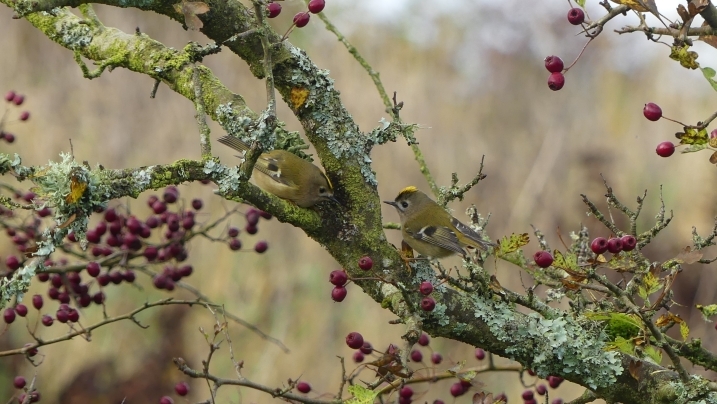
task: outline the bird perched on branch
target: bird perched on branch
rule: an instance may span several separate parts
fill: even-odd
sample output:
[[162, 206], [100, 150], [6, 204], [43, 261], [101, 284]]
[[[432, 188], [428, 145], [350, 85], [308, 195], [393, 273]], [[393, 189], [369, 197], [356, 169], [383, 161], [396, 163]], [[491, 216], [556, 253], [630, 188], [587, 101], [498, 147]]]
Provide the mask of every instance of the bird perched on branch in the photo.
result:
[[457, 253], [464, 256], [467, 254], [466, 247], [481, 249], [487, 249], [496, 245], [482, 239], [480, 234], [450, 215], [444, 208], [413, 186], [409, 186], [400, 191], [394, 201], [384, 201], [384, 203], [394, 206], [399, 213], [404, 241], [417, 252], [424, 256], [435, 258], [443, 258]]
[[[329, 201], [338, 202], [333, 193], [334, 191], [331, 183], [327, 176], [315, 165], [285, 150], [275, 150], [261, 154], [255, 164], [253, 177], [260, 188], [283, 199], [290, 201], [303, 208], [311, 207], [322, 201]], [[225, 136], [218, 139], [219, 142], [239, 152], [246, 153], [250, 147], [238, 138], [230, 136]]]

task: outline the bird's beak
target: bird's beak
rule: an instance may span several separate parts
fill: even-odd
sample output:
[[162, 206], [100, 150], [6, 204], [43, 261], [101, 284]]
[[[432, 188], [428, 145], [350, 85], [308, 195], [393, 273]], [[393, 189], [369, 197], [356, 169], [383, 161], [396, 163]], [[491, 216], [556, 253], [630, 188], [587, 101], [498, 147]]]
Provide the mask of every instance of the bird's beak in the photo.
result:
[[396, 207], [397, 207], [397, 203], [394, 201], [383, 201], [383, 203]]
[[335, 204], [341, 205], [341, 203], [339, 201], [335, 196], [331, 195], [331, 196], [327, 198], [332, 202], [337, 203]]

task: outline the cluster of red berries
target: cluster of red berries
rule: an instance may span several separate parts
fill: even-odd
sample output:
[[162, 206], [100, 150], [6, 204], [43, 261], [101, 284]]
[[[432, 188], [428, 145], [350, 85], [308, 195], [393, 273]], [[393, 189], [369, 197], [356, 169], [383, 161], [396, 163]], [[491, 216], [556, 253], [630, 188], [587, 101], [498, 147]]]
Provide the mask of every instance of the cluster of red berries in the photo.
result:
[[[174, 389], [177, 395], [184, 397], [188, 394], [190, 389], [188, 383], [183, 381], [175, 384]], [[160, 404], [174, 404], [174, 400], [169, 396], [165, 396], [161, 397], [159, 401]]]
[[[603, 237], [596, 237], [591, 243], [591, 250], [596, 254], [602, 254], [606, 252], [617, 254], [623, 251], [631, 251], [637, 247], [637, 239], [632, 235], [625, 235], [621, 237], [612, 237], [608, 240]], [[534, 254], [534, 260], [537, 266], [544, 268], [549, 267], [555, 261], [551, 253], [547, 251], [539, 251]]]
[[[17, 389], [23, 389], [27, 384], [26, 379], [22, 376], [16, 376], [13, 380], [13, 386]], [[30, 394], [28, 402], [33, 403], [39, 402], [41, 397], [40, 393], [34, 389]], [[18, 397], [18, 403], [24, 403], [27, 395], [24, 393]]]
[[[18, 107], [22, 105], [25, 100], [25, 96], [14, 91], [8, 91], [4, 98], [6, 102], [12, 106]], [[11, 133], [4, 131], [5, 122], [3, 114], [3, 118], [0, 121], [0, 139], [5, 141], [8, 143], [13, 143], [15, 140], [15, 135]], [[26, 110], [21, 112], [17, 119], [20, 121], [27, 121], [30, 116], [30, 112]]]
[[[329, 276], [329, 282], [334, 285], [331, 294], [332, 299], [336, 302], [342, 302], [347, 295], [346, 283], [348, 282], [348, 274], [343, 270], [333, 270]], [[371, 270], [373, 266], [373, 261], [371, 257], [367, 256], [363, 256], [358, 261], [358, 267], [365, 271]]]
[[[293, 25], [300, 29], [309, 23], [310, 18], [310, 14], [319, 14], [325, 7], [325, 0], [311, 0], [308, 4], [308, 11], [298, 12], [293, 18]], [[280, 3], [271, 1], [267, 6], [267, 18], [276, 18], [281, 12], [282, 7]]]
[[[551, 90], [556, 91], [562, 89], [565, 83], [564, 66], [562, 59], [557, 56], [549, 56], [544, 59], [546, 69], [551, 73], [548, 79], [548, 85]], [[585, 19], [585, 12], [580, 8], [570, 8], [567, 17], [568, 21], [573, 25], [579, 25], [583, 23]]]
[[[658, 121], [662, 116], [662, 110], [657, 104], [653, 103], [648, 103], [644, 105], [643, 114], [645, 118], [651, 121]], [[659, 156], [664, 157], [669, 157], [674, 154], [675, 150], [675, 144], [669, 141], [665, 141], [658, 144], [656, 148], [656, 152]]]
[[[535, 386], [535, 391], [527, 389], [522, 393], [521, 397], [525, 403], [522, 404], [537, 404], [538, 400], [534, 397], [536, 392], [539, 396], [545, 396], [547, 393], [547, 389], [546, 385], [541, 383]], [[562, 383], [564, 379], [560, 377], [551, 375], [547, 377], [548, 386], [553, 389], [557, 389]], [[563, 404], [563, 400], [560, 398], [556, 398], [551, 401], [551, 404]], [[535, 372], [528, 370], [527, 373], [532, 376], [536, 376]]]

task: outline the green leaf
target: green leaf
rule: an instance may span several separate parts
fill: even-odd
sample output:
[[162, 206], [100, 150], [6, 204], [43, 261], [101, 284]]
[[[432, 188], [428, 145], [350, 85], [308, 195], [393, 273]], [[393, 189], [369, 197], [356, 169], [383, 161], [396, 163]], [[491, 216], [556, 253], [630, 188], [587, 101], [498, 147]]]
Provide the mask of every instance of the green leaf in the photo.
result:
[[554, 250], [553, 254], [554, 258], [553, 267], [565, 270], [571, 272], [571, 273], [582, 272], [579, 267], [576, 254], [569, 252], [564, 255], [558, 250]]
[[576, 3], [582, 8], [584, 8], [585, 4], [585, 0], [576, 0]]
[[717, 315], [717, 304], [713, 304], [706, 306], [701, 305], [697, 304], [696, 307], [702, 314], [705, 321], [709, 321], [709, 317], [711, 317], [715, 315]]
[[703, 150], [709, 146], [706, 144], [691, 144], [681, 150], [681, 153], [690, 153], [697, 152]]
[[701, 70], [704, 76], [708, 81], [715, 91], [717, 91], [717, 81], [714, 80], [714, 78], [717, 74], [717, 72], [713, 69], [708, 67], [706, 68], [701, 68]]
[[366, 388], [359, 385], [348, 386], [348, 392], [354, 396], [345, 402], [347, 404], [372, 404], [377, 396], [378, 394], [376, 391], [370, 390]]
[[662, 360], [662, 352], [654, 347], [652, 346], [647, 346], [645, 347], [644, 348], [644, 352], [647, 357], [648, 358], [656, 364], [660, 364]]
[[686, 322], [684, 321], [680, 323], [680, 334], [684, 342], [685, 340], [686, 342], [688, 335], [689, 337], [689, 328]]
[[589, 319], [596, 321], [606, 322], [607, 324], [605, 331], [609, 335], [616, 341], [619, 339], [631, 339], [637, 336], [642, 328], [642, 323], [638, 316], [633, 314], [617, 313], [597, 313], [589, 312], [584, 315]]
[[612, 344], [608, 344], [611, 350], [617, 350], [624, 353], [631, 355], [635, 355], [635, 345], [629, 340], [625, 339], [621, 337], [617, 337], [617, 338]]

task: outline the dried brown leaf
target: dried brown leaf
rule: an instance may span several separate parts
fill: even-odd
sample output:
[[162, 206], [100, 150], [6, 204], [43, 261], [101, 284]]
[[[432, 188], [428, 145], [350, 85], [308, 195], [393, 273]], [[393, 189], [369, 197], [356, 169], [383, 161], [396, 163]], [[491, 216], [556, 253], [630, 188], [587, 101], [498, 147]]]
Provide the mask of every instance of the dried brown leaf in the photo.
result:
[[643, 363], [644, 362], [640, 361], [631, 360], [628, 369], [630, 374], [635, 380], [639, 381], [640, 377], [640, 371]]
[[675, 258], [675, 260], [679, 261], [685, 264], [692, 264], [699, 261], [703, 257], [703, 253], [698, 250], [692, 250], [690, 246], [686, 246]]

